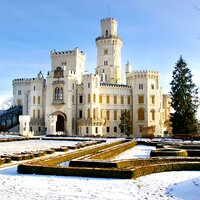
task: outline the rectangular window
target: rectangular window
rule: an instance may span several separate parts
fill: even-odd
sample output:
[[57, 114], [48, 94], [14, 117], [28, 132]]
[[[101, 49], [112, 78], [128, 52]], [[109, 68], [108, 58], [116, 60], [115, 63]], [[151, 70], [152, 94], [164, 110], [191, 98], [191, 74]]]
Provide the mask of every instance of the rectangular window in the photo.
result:
[[106, 112], [106, 119], [109, 120], [110, 120], [110, 111], [108, 109]]
[[131, 100], [130, 96], [128, 96], [127, 101], [128, 104], [130, 104]]
[[79, 103], [83, 103], [83, 96], [81, 94], [79, 97]]
[[96, 117], [96, 111], [94, 107], [93, 112], [93, 119], [97, 118]]
[[90, 94], [88, 94], [88, 103], [90, 103]]
[[138, 102], [139, 104], [143, 104], [144, 102], [144, 95], [139, 95], [138, 98]]
[[106, 103], [109, 104], [110, 102], [110, 96], [106, 96]]
[[35, 104], [35, 96], [33, 96], [33, 104]]
[[82, 110], [79, 110], [79, 118], [82, 118]]
[[117, 96], [114, 96], [114, 104], [117, 104]]
[[38, 104], [40, 104], [40, 96], [38, 96]]
[[72, 104], [74, 104], [74, 95], [72, 95]]
[[154, 84], [151, 84], [151, 89], [154, 90]]
[[139, 84], [139, 89], [142, 90], [143, 88], [143, 84]]
[[99, 98], [99, 103], [102, 103], [102, 95], [100, 95]]
[[105, 66], [108, 65], [108, 61], [104, 61], [104, 64]]
[[155, 96], [153, 96], [155, 95], [151, 96], [151, 103], [154, 104], [155, 104]]
[[142, 125], [140, 125], [139, 128], [139, 132], [143, 132], [143, 130], [144, 126]]
[[103, 110], [101, 110], [100, 113], [100, 117], [102, 120], [103, 116]]
[[90, 109], [88, 107], [88, 118], [90, 118]]
[[95, 132], [97, 135], [98, 131], [98, 127], [95, 128]]
[[18, 95], [21, 95], [21, 90], [18, 90]]
[[89, 127], [86, 127], [86, 132], [88, 135], [89, 131]]
[[116, 134], [117, 130], [117, 127], [114, 127], [114, 131]]
[[33, 119], [35, 119], [35, 109], [33, 109]]
[[90, 88], [90, 83], [88, 83], [88, 88]]
[[96, 100], [96, 94], [93, 94], [93, 101], [95, 104]]
[[40, 110], [38, 110], [38, 119], [40, 119]]
[[117, 111], [114, 111], [114, 120], [117, 120]]
[[107, 133], [111, 132], [110, 131], [110, 127], [107, 127]]
[[124, 96], [121, 96], [121, 104], [124, 104]]

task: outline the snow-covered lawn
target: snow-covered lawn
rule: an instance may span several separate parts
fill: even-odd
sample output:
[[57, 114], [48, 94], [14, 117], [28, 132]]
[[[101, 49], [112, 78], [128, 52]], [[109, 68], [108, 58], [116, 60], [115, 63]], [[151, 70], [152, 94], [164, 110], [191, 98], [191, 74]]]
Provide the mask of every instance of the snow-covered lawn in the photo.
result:
[[[96, 200], [133, 200], [176, 200], [180, 199], [189, 200], [200, 200], [200, 171], [193, 171], [169, 172], [159, 173], [141, 177], [135, 180], [117, 179], [92, 178], [74, 177], [49, 176], [31, 175], [25, 175], [17, 174], [17, 165], [9, 168], [0, 169], [0, 199], [5, 200], [75, 200], [80, 199], [89, 200], [93, 199]], [[0, 143], [0, 152], [7, 153], [29, 150], [44, 149], [52, 147], [60, 146], [73, 145], [77, 141], [56, 141], [31, 140], [27, 141], [15, 142]], [[132, 157], [147, 157], [152, 147], [140, 145], [134, 148], [134, 153], [126, 151], [126, 154]], [[127, 158], [125, 155], [120, 158]]]
[[5, 154], [21, 152], [26, 151], [40, 150], [44, 150], [50, 148], [64, 146], [69, 146], [74, 145], [79, 142], [75, 141], [69, 141], [55, 140], [57, 141], [49, 140], [26, 140], [24, 141], [6, 142], [4, 142], [0, 143], [0, 155]]
[[132, 199], [137, 200], [170, 200], [174, 199], [195, 200], [199, 200], [200, 182], [200, 172], [192, 172], [188, 171], [176, 172], [167, 172], [145, 176], [134, 180], [93, 178], [73, 177], [46, 176], [34, 175], [18, 175], [16, 172], [16, 167], [12, 167], [6, 169], [0, 170], [0, 192], [1, 196], [0, 199], [7, 200], [19, 200], [23, 199], [28, 200], [70, 200], [83, 199], [92, 200], [90, 199], [99, 200], [128, 200]]
[[150, 156], [151, 149], [152, 150], [156, 148], [152, 146], [142, 145], [138, 145], [134, 147], [130, 149], [129, 149], [122, 153], [114, 157], [112, 160], [128, 159], [137, 158], [146, 158]]

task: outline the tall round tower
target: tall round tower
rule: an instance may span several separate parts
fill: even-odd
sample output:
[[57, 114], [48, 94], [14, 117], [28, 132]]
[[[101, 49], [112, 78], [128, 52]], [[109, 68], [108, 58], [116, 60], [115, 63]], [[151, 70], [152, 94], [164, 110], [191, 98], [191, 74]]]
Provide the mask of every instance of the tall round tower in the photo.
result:
[[101, 36], [100, 36], [96, 38], [97, 54], [97, 64], [96, 73], [101, 76], [101, 81], [108, 83], [119, 84], [123, 83], [122, 73], [121, 62], [121, 52], [122, 42], [121, 38], [117, 35], [117, 21], [113, 18], [107, 18], [101, 20]]

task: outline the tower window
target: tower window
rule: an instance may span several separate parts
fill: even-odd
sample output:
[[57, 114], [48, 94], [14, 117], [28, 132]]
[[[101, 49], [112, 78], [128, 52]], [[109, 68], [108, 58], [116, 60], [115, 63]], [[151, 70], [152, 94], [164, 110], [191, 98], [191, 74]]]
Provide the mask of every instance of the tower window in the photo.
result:
[[104, 61], [104, 65], [108, 65], [108, 61]]
[[143, 84], [139, 84], [139, 89], [142, 90], [143, 88]]
[[79, 97], [79, 103], [83, 103], [83, 96], [81, 94]]
[[105, 33], [106, 37], [108, 37], [108, 30], [106, 30]]
[[104, 49], [104, 55], [108, 55], [108, 49]]
[[63, 100], [63, 88], [56, 87], [55, 90], [55, 100]]

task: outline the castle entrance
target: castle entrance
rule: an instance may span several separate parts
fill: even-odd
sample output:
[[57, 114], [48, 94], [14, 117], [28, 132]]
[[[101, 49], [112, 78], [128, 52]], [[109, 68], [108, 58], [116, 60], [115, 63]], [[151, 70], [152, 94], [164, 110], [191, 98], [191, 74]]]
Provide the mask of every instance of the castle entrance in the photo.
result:
[[64, 131], [64, 117], [60, 115], [57, 115], [56, 129], [56, 131]]

